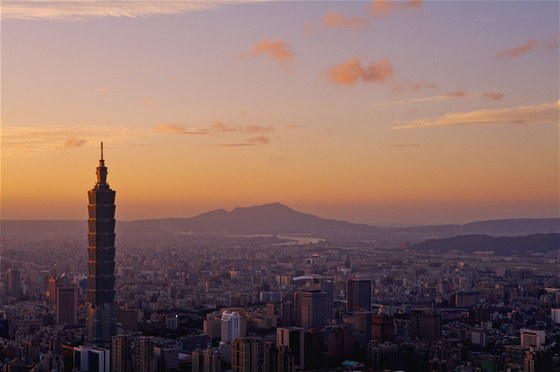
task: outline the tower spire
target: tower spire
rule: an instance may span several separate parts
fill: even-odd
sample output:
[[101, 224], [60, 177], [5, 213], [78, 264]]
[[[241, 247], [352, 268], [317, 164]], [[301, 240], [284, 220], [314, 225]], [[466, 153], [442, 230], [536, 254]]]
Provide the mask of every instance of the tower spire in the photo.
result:
[[101, 157], [99, 161], [99, 165], [96, 172], [97, 176], [97, 185], [105, 187], [105, 186], [108, 187], [106, 180], [107, 180], [107, 168], [105, 165], [103, 153], [103, 141], [101, 141]]

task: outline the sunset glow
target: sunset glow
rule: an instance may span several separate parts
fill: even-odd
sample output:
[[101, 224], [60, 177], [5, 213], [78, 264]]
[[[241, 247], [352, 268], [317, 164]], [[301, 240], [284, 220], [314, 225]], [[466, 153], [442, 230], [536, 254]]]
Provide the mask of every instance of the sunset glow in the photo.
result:
[[559, 2], [551, 1], [426, 2], [418, 1], [222, 1], [56, 1], [2, 1], [1, 219], [86, 219], [86, 192], [94, 183], [100, 140], [104, 142], [109, 185], [117, 191], [117, 220], [191, 216], [213, 209], [281, 202], [295, 209], [325, 217], [368, 223], [458, 223], [481, 219], [560, 216], [559, 89]]

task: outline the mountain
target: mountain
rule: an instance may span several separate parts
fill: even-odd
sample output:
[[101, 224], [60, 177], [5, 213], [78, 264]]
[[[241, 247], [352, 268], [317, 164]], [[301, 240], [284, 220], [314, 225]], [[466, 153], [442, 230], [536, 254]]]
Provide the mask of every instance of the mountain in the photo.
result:
[[461, 251], [464, 253], [473, 253], [478, 251], [493, 252], [497, 255], [511, 256], [518, 255], [527, 255], [535, 253], [546, 254], [552, 251], [556, 255], [560, 248], [560, 233], [549, 233], [547, 234], [533, 234], [524, 236], [510, 237], [493, 237], [481, 234], [476, 234], [459, 236], [443, 239], [431, 239], [411, 246], [411, 249], [418, 251], [443, 254], [452, 251]]
[[238, 207], [229, 212], [223, 209], [207, 212], [191, 218], [177, 219], [143, 220], [124, 222], [120, 222], [119, 229], [124, 234], [139, 231], [145, 232], [149, 230], [172, 231], [179, 233], [195, 232], [200, 233], [258, 234], [294, 234], [332, 232], [353, 232], [378, 230], [376, 228], [362, 224], [356, 224], [344, 221], [322, 218], [309, 214], [296, 211], [280, 203], [272, 203], [263, 205], [250, 207]]
[[[222, 209], [213, 210], [190, 218], [173, 218], [126, 221], [117, 221], [116, 232], [119, 237], [125, 236], [170, 235], [195, 233], [207, 234], [313, 234], [332, 237], [339, 236], [345, 239], [347, 233], [355, 240], [363, 240], [404, 241], [418, 242], [433, 238], [448, 238], [454, 236], [481, 234], [496, 236], [513, 236], [540, 233], [560, 233], [560, 218], [528, 219], [516, 219], [481, 221], [460, 225], [436, 225], [405, 227], [382, 228], [332, 219], [327, 219], [297, 211], [280, 203], [271, 203], [263, 205], [248, 207], [239, 207], [229, 211]], [[36, 221], [0, 220], [0, 236], [5, 237], [12, 237], [38, 240], [42, 239], [83, 237], [87, 232], [87, 223], [85, 219], [81, 221]]]

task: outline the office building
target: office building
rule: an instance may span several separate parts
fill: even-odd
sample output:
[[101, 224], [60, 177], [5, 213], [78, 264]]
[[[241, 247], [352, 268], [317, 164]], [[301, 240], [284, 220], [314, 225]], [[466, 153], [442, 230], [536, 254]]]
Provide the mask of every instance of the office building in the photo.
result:
[[283, 346], [287, 347], [293, 351], [294, 364], [301, 369], [305, 369], [304, 356], [304, 329], [299, 327], [278, 327], [276, 335], [276, 343], [277, 347]]
[[327, 294], [321, 290], [308, 290], [306, 291], [295, 291], [294, 296], [295, 310], [296, 320], [295, 324], [305, 329], [322, 328], [327, 322]]
[[56, 317], [57, 325], [70, 324], [77, 324], [77, 288], [73, 286], [57, 286], [55, 292], [56, 290]]
[[10, 269], [8, 272], [8, 290], [9, 294], [15, 297], [19, 297], [22, 293], [21, 283], [21, 279], [19, 270], [15, 269]]
[[524, 328], [520, 330], [520, 338], [521, 346], [527, 348], [533, 347], [539, 349], [545, 344], [546, 330], [537, 330]]
[[114, 302], [115, 292], [114, 288], [115, 280], [115, 191], [110, 188], [107, 182], [107, 170], [103, 156], [103, 143], [101, 143], [101, 158], [96, 172], [97, 181], [93, 189], [88, 192], [89, 203], [88, 208], [88, 285], [86, 331], [86, 343], [101, 345], [109, 345], [112, 336], [116, 335], [116, 322]]
[[367, 311], [371, 311], [372, 293], [372, 284], [370, 279], [350, 279], [347, 283], [347, 290], [346, 294], [347, 300], [347, 311], [351, 313], [358, 310]]

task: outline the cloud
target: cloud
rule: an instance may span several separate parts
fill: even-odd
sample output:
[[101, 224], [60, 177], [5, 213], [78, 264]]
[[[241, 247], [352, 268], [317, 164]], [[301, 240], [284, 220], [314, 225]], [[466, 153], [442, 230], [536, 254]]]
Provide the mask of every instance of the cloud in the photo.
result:
[[210, 132], [231, 132], [250, 133], [248, 134], [257, 133], [270, 133], [274, 131], [274, 127], [269, 125], [269, 126], [250, 125], [246, 126], [230, 126], [226, 125], [221, 122], [217, 121], [209, 128]]
[[[109, 1], [87, 0], [44, 1], [36, 0], [3, 0], [2, 5], [2, 19], [37, 20], [49, 20], [80, 21], [92, 18], [125, 17], [132, 18], [147, 17], [157, 15], [167, 15], [214, 9], [229, 2], [217, 1], [181, 1], [151, 0], [145, 1], [129, 0]], [[248, 0], [246, 2], [253, 2]]]
[[97, 146], [101, 140], [110, 145], [129, 141], [133, 139], [147, 137], [150, 133], [147, 129], [129, 126], [110, 125], [106, 126], [96, 125], [75, 125], [71, 126], [57, 125], [13, 126], [2, 125], [1, 130], [2, 145], [1, 154], [2, 159], [28, 159], [40, 157], [65, 149], [87, 146]]
[[547, 102], [539, 104], [496, 109], [484, 109], [465, 112], [449, 113], [436, 117], [411, 121], [397, 126], [395, 129], [427, 128], [460, 125], [483, 125], [506, 124], [558, 124], [559, 120], [559, 115], [560, 101], [554, 102]]
[[368, 20], [364, 18], [355, 16], [347, 16], [343, 14], [336, 12], [329, 12], [323, 16], [322, 23], [324, 27], [329, 28], [336, 28], [359, 29], [364, 28], [368, 26]]
[[419, 103], [438, 102], [442, 102], [455, 99], [470, 99], [479, 98], [491, 100], [498, 101], [504, 98], [506, 94], [499, 92], [493, 92], [471, 93], [463, 90], [451, 92], [441, 95], [416, 98], [384, 102], [373, 104], [371, 105], [377, 107], [397, 105], [404, 104]]
[[505, 95], [504, 93], [498, 92], [485, 92], [481, 95], [485, 98], [490, 99], [495, 101], [499, 101], [503, 99]]
[[546, 52], [553, 52], [558, 50], [559, 42], [558, 38], [548, 40], [536, 40], [532, 39], [521, 45], [512, 48], [499, 51], [495, 54], [495, 59], [499, 60], [504, 59], [511, 59], [515, 58], [520, 57], [530, 52], [538, 49], [542, 49]]
[[161, 124], [155, 128], [155, 131], [159, 133], [169, 133], [187, 135], [193, 135], [208, 134], [210, 133], [208, 129], [190, 128], [183, 125], [169, 124]]
[[270, 142], [270, 138], [269, 138], [265, 136], [253, 136], [255, 137], [250, 137], [248, 140], [249, 143], [254, 144], [266, 144]]
[[426, 89], [433, 89], [437, 87], [438, 86], [434, 83], [429, 83], [415, 82], [406, 81], [402, 82], [394, 82], [393, 85], [392, 91], [397, 92], [414, 92]]
[[296, 125], [292, 124], [290, 125], [286, 125], [286, 128], [291, 129], [305, 129], [309, 127], [302, 125]]
[[290, 45], [286, 42], [282, 40], [264, 40], [260, 42], [255, 44], [251, 49], [250, 55], [254, 57], [258, 57], [263, 55], [267, 55], [277, 61], [282, 65], [286, 66], [294, 61], [295, 54], [292, 50]]
[[420, 9], [422, 6], [422, 0], [395, 1], [389, 0], [373, 0], [371, 4], [371, 11], [376, 15], [384, 15], [391, 12], [396, 10], [413, 9]]
[[539, 43], [538, 41], [534, 40], [530, 40], [524, 44], [510, 49], [502, 50], [496, 53], [495, 58], [498, 59], [509, 58], [513, 58], [521, 56], [527, 53], [531, 50], [535, 48]]
[[68, 138], [64, 143], [63, 147], [66, 148], [78, 148], [84, 146], [87, 142], [87, 140], [86, 139]]
[[328, 79], [333, 83], [343, 85], [353, 85], [358, 82], [361, 81], [365, 83], [376, 83], [383, 84], [393, 78], [394, 71], [391, 62], [385, 58], [379, 62], [373, 61], [363, 67], [361, 60], [357, 58], [353, 58], [351, 59], [337, 64], [329, 69], [327, 72]]
[[159, 133], [170, 133], [188, 135], [210, 134], [214, 133], [231, 132], [245, 133], [249, 134], [260, 133], [270, 133], [274, 131], [274, 127], [269, 125], [269, 126], [250, 125], [244, 126], [232, 126], [226, 125], [219, 121], [207, 127], [194, 128], [176, 124], [161, 124], [155, 128], [155, 131]]

